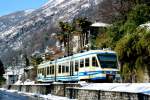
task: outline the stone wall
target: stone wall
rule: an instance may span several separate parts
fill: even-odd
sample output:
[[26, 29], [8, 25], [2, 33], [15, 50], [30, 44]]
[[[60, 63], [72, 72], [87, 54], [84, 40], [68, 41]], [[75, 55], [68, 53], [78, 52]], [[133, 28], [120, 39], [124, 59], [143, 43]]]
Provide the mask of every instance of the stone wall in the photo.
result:
[[12, 90], [16, 90], [24, 92], [34, 93], [43, 94], [47, 94], [51, 92], [51, 85], [11, 85], [10, 89]]
[[66, 88], [71, 87], [81, 87], [81, 85], [79, 84], [68, 83], [60, 84], [62, 83], [58, 84], [59, 83], [56, 84], [52, 84], [51, 89], [51, 94], [61, 96], [65, 96], [66, 92]]
[[69, 87], [81, 87], [80, 84], [75, 84], [77, 83], [73, 84], [75, 83], [58, 83], [56, 84], [51, 84], [47, 85], [49, 84], [43, 85], [45, 84], [33, 85], [11, 85], [7, 86], [10, 87], [8, 89], [21, 91], [24, 92], [35, 93], [42, 94], [46, 94], [50, 93], [54, 95], [63, 96], [65, 96], [66, 92], [66, 88]]
[[66, 84], [61, 83], [57, 84], [59, 83], [56, 84], [42, 85], [43, 84], [39, 85], [12, 85], [11, 84], [10, 89], [14, 90], [18, 90], [18, 91], [34, 93], [43, 94], [48, 94], [50, 93], [54, 95], [61, 96], [65, 96], [71, 99], [86, 100], [150, 100], [150, 95], [148, 95], [137, 93], [130, 93], [122, 92], [108, 91], [94, 90], [82, 89], [78, 88], [82, 86], [79, 84], [66, 83]]
[[67, 88], [66, 91], [66, 97], [70, 98], [71, 99], [86, 100], [150, 100], [150, 96], [148, 95], [137, 93], [132, 93], [118, 92], [108, 91], [92, 90], [81, 89], [75, 88]]

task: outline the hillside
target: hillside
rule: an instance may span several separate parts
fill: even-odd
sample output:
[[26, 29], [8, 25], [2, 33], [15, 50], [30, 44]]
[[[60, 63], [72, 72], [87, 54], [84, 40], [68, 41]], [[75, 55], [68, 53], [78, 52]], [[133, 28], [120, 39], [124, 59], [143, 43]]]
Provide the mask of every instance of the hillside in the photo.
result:
[[52, 45], [50, 44], [55, 45], [55, 41], [50, 41], [52, 40], [46, 41], [46, 38], [52, 33], [58, 31], [58, 29], [56, 28], [59, 21], [70, 21], [79, 16], [79, 15], [83, 15], [84, 17], [84, 13], [88, 16], [87, 11], [92, 9], [94, 7], [102, 1], [100, 0], [49, 0], [48, 2], [38, 9], [31, 9], [23, 11], [19, 11], [5, 16], [0, 17], [0, 56], [4, 62], [5, 64], [7, 62], [18, 54], [21, 55], [24, 51], [28, 54], [32, 54], [35, 50], [38, 51], [42, 52], [45, 48], [47, 44]]

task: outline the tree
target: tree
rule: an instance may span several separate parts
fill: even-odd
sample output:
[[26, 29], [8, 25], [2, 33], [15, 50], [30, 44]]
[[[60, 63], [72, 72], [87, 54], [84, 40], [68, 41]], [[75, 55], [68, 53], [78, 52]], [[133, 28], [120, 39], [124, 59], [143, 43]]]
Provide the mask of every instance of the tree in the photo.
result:
[[26, 54], [24, 56], [25, 62], [25, 66], [27, 66], [25, 67], [30, 66], [30, 63], [28, 58]]
[[[90, 25], [93, 23], [87, 20], [89, 19], [85, 18], [77, 18], [76, 21], [77, 26], [80, 27], [80, 30], [77, 30], [81, 32], [81, 36], [80, 41], [81, 39], [81, 45], [80, 43], [81, 47], [82, 48], [89, 43], [88, 39], [89, 41], [89, 35]], [[78, 29], [79, 29], [79, 28], [78, 27]]]
[[72, 49], [71, 46], [72, 48], [71, 44], [71, 40], [72, 36], [73, 28], [71, 24], [67, 22], [59, 22], [59, 25], [61, 29], [61, 34], [58, 35], [62, 37], [60, 38], [62, 42], [63, 41], [64, 42], [64, 46], [67, 52], [67, 55], [70, 55], [72, 53]]
[[1, 60], [0, 61], [0, 77], [1, 75], [2, 77], [5, 72], [3, 64]]
[[141, 28], [141, 26], [140, 25], [145, 23], [149, 21], [150, 17], [150, 7], [145, 4], [140, 4], [137, 2], [136, 2], [132, 9], [125, 15], [127, 15], [127, 19], [117, 20], [116, 21], [110, 28], [108, 28], [105, 34], [101, 35], [97, 38], [97, 43], [99, 43], [99, 47], [112, 47], [117, 53], [119, 57], [119, 60], [121, 64], [121, 74], [124, 80], [124, 82], [142, 82], [144, 81], [145, 71], [145, 69], [148, 73], [150, 77], [149, 71], [150, 73], [150, 62], [149, 64], [150, 54], [150, 31], [145, 28]]
[[44, 60], [39, 56], [35, 55], [33, 56], [31, 56], [30, 61], [31, 65], [33, 66], [32, 73], [28, 73], [29, 79], [34, 80], [36, 79], [37, 75], [37, 69], [38, 65]]
[[5, 72], [3, 64], [1, 60], [0, 61], [0, 85], [5, 82], [6, 79], [3, 77], [3, 75]]

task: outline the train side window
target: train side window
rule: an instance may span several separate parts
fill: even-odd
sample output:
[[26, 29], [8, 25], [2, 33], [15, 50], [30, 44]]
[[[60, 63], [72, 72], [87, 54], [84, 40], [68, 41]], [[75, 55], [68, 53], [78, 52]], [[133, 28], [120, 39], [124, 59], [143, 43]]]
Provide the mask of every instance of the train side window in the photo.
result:
[[51, 73], [51, 66], [49, 66], [49, 76]]
[[65, 65], [65, 72], [68, 73], [69, 71], [69, 62], [66, 62]]
[[75, 71], [78, 71], [79, 63], [80, 62], [76, 60], [75, 63]]
[[66, 66], [62, 65], [62, 73], [65, 73], [65, 67]]
[[47, 74], [46, 71], [47, 73], [47, 68], [44, 68], [44, 75], [48, 75]]
[[51, 76], [51, 65], [49, 68], [49, 73]]
[[51, 74], [49, 72], [49, 65], [47, 68], [47, 75]]
[[85, 66], [88, 67], [89, 67], [89, 58], [86, 58], [85, 61]]
[[97, 62], [96, 57], [92, 57], [92, 66], [97, 67], [98, 67], [98, 63]]
[[51, 74], [54, 74], [54, 66], [51, 66]]
[[44, 68], [42, 68], [42, 75], [44, 75]]
[[59, 65], [58, 73], [59, 73], [63, 72], [61, 70], [61, 65]]
[[69, 66], [66, 66], [66, 73], [70, 72], [69, 71]]
[[80, 59], [80, 68], [83, 68], [84, 66], [84, 59]]

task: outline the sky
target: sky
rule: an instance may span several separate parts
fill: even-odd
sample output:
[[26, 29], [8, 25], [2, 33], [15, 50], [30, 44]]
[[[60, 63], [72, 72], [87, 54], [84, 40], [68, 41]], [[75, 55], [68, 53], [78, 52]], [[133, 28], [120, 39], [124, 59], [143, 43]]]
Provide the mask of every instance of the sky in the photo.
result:
[[12, 13], [18, 11], [30, 9], [36, 9], [40, 7], [49, 0], [0, 0], [0, 16], [6, 15], [10, 13]]

